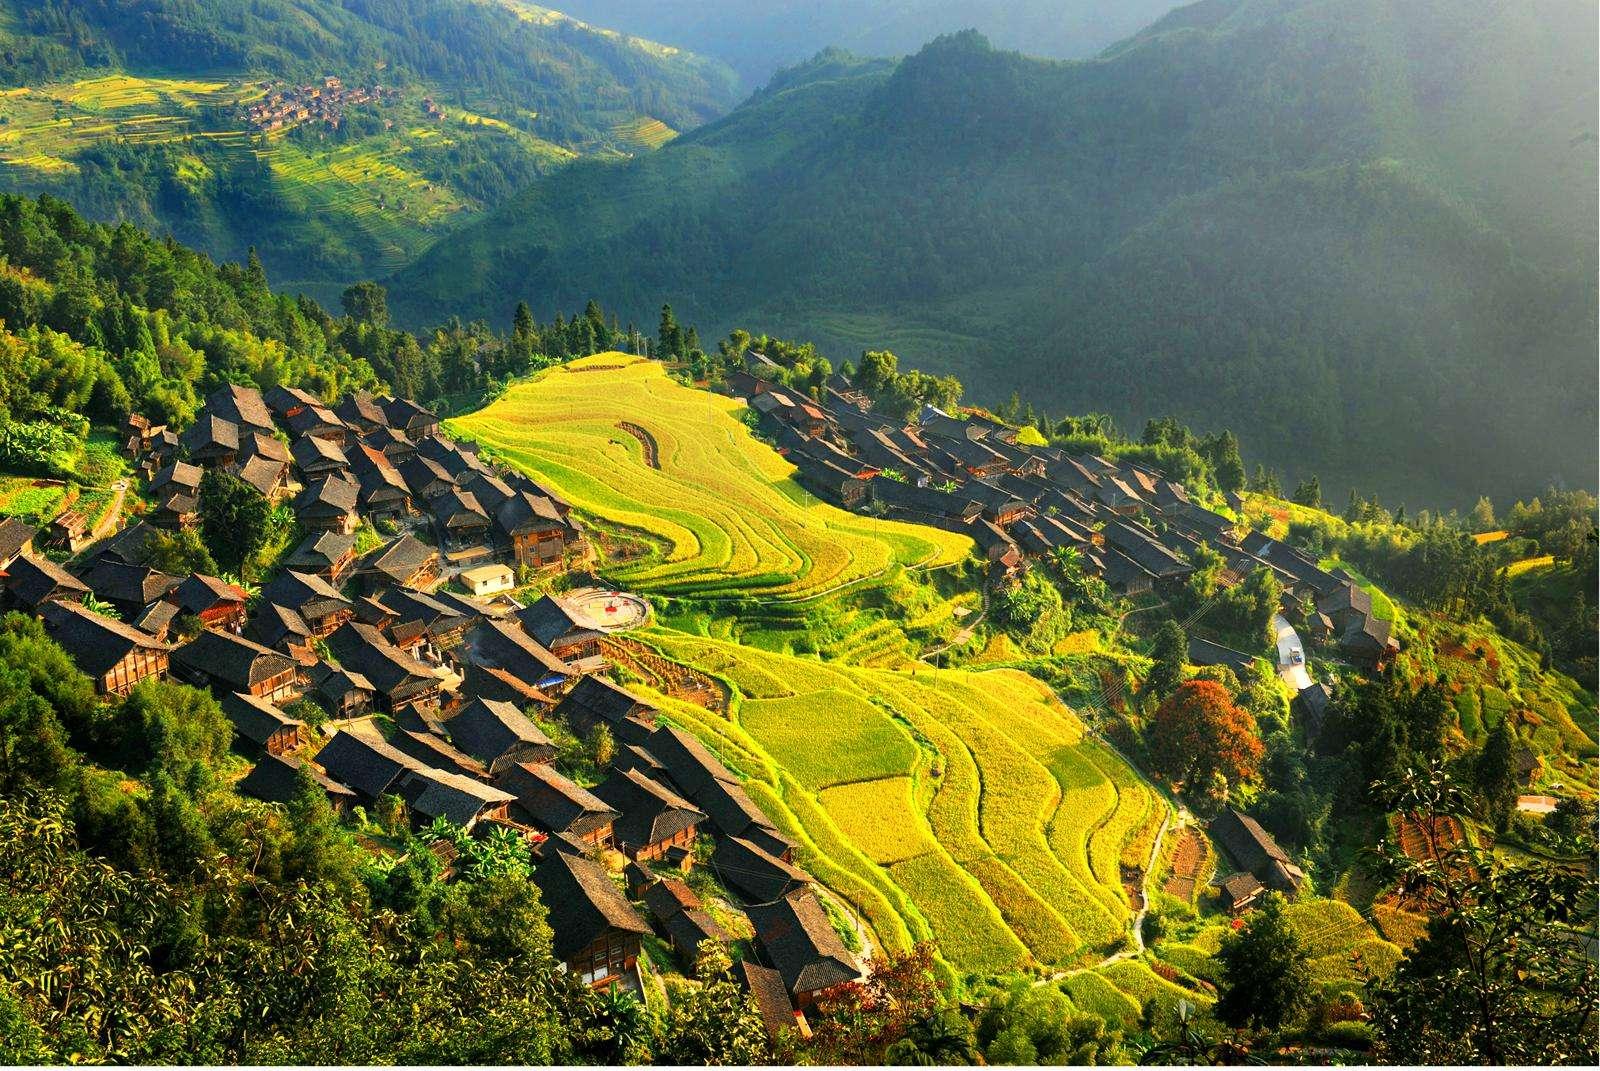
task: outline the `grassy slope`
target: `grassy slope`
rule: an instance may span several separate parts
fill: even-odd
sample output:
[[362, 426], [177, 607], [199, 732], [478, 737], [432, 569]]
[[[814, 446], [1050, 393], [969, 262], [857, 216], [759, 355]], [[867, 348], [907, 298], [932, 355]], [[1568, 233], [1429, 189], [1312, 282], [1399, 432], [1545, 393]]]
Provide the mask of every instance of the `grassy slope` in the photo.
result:
[[[816, 500], [790, 478], [792, 466], [754, 438], [735, 416], [741, 405], [733, 400], [684, 387], [669, 378], [659, 364], [621, 354], [600, 355], [551, 370], [515, 386], [485, 410], [448, 422], [451, 433], [482, 443], [546, 481], [582, 511], [650, 535], [665, 548], [657, 557], [616, 568], [617, 579], [646, 591], [707, 597], [761, 594], [790, 598], [809, 597], [877, 576], [896, 565], [943, 565], [962, 560], [972, 544], [964, 537], [910, 525], [859, 518]], [[660, 470], [646, 465], [641, 444], [618, 425], [626, 421], [648, 429], [658, 446]]]

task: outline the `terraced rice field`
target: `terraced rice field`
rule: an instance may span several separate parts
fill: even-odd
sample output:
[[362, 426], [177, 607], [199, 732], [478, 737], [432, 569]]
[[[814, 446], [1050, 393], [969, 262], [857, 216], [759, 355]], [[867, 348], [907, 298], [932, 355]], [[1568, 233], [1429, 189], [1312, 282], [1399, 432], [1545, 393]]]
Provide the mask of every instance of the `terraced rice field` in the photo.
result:
[[1291, 904], [1288, 910], [1289, 920], [1311, 958], [1310, 967], [1314, 980], [1327, 985], [1336, 985], [1359, 979], [1365, 971], [1380, 977], [1391, 973], [1403, 953], [1398, 946], [1382, 938], [1374, 927], [1351, 906], [1341, 901], [1329, 899], [1312, 899]]
[[613, 132], [622, 142], [648, 150], [657, 149], [677, 137], [677, 131], [660, 120], [643, 116], [613, 126]]
[[993, 972], [1035, 964], [1070, 968], [1098, 960], [1124, 937], [1131, 917], [1117, 867], [1127, 845], [1147, 840], [1162, 820], [1165, 804], [1119, 757], [1085, 735], [1080, 721], [1041, 683], [1017, 671], [887, 670], [819, 661], [659, 628], [636, 635], [668, 657], [724, 679], [739, 691], [728, 719], [671, 701], [661, 704], [668, 717], [698, 734], [747, 780], [752, 796], [799, 841], [803, 864], [853, 906], [886, 946], [932, 937], [948, 969]]
[[[966, 537], [913, 525], [857, 517], [817, 500], [792, 480], [793, 467], [750, 434], [737, 417], [739, 401], [678, 385], [657, 362], [622, 354], [602, 354], [550, 370], [511, 388], [487, 409], [447, 422], [451, 434], [480, 442], [549, 485], [584, 513], [646, 536], [660, 552], [610, 570], [619, 582], [644, 591], [712, 597], [762, 596], [792, 600], [817, 597], [881, 575], [894, 566], [941, 566], [962, 560], [972, 548]], [[619, 428], [621, 422], [644, 428], [657, 444], [659, 469], [648, 464], [639, 438]]]
[[175, 141], [196, 133], [200, 107], [233, 107], [262, 95], [263, 88], [255, 82], [204, 81], [113, 75], [81, 81], [12, 89], [0, 94], [0, 163], [45, 174], [75, 171], [74, 154], [102, 141], [154, 142]]

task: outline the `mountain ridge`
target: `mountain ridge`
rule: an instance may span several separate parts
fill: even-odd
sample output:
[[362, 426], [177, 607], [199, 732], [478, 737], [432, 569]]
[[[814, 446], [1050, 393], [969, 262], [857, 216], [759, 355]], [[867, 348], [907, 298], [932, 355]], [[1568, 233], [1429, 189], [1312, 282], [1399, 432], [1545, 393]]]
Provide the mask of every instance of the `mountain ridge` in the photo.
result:
[[[1585, 17], [1551, 3], [1531, 15], [1480, 2], [1486, 21], [1431, 52], [1419, 46], [1450, 13], [1441, 5], [1366, 1], [1358, 12], [1320, 0], [1214, 1], [1180, 12], [1092, 61], [1043, 61], [995, 49], [974, 34], [948, 35], [891, 67], [831, 54], [653, 157], [614, 167], [595, 165], [536, 183], [495, 220], [463, 233], [394, 278], [397, 310], [414, 322], [444, 306], [494, 318], [519, 296], [553, 308], [593, 294], [647, 323], [660, 296], [708, 328], [740, 326], [818, 340], [838, 362], [869, 339], [932, 371], [957, 373], [988, 402], [1044, 379], [1044, 403], [1073, 411], [1103, 407], [1131, 423], [1169, 412], [1202, 425], [1268, 421], [1281, 427], [1260, 458], [1297, 476], [1319, 471], [1328, 485], [1465, 507], [1479, 494], [1531, 494], [1551, 475], [1587, 483], [1589, 445], [1536, 414], [1569, 411], [1593, 373], [1581, 344], [1595, 304], [1577, 288], [1593, 262], [1592, 157], [1582, 155], [1586, 97], [1571, 43], [1536, 87], [1506, 90], [1502, 112], [1468, 118], [1438, 89], [1476, 79], [1463, 98], [1477, 103], [1531, 73], [1521, 66], [1477, 76], [1483, 54], [1532, 57], [1554, 32], [1538, 16]], [[1420, 413], [1389, 418], [1395, 400], [1375, 381], [1271, 404], [1271, 381], [1221, 410], [1162, 386], [1183, 363], [1219, 361], [1252, 344], [1289, 370], [1383, 347], [1410, 384], [1431, 367], [1493, 370], [1524, 419], [1479, 429], [1497, 410], [1497, 392], [1460, 378], [1417, 399]], [[1129, 307], [1131, 252], [1164, 276], [1211, 280], [1187, 309], [1156, 292]], [[1298, 279], [1277, 314], [1253, 296], [1276, 286], [1241, 235], [1280, 236], [1279, 269]], [[1188, 265], [1173, 257], [1149, 263], [1158, 232], [1209, 204], [1210, 230], [1189, 235]], [[1474, 248], [1490, 267], [1465, 271], [1440, 252], [1485, 226], [1495, 240]], [[1457, 408], [1484, 443], [1461, 452], [1436, 449]], [[1269, 224], [1305, 217], [1304, 197], [1316, 197], [1318, 225], [1304, 241]], [[1544, 290], [1572, 300], [1531, 302], [1542, 316], [1524, 316], [1510, 298]], [[1405, 479], [1370, 457], [1374, 440], [1405, 460]], [[1402, 211], [1425, 187], [1422, 216], [1437, 233], [1424, 233]], [[1540, 384], [1506, 370], [1507, 353], [1551, 379]], [[1251, 182], [1266, 200], [1206, 197]], [[1553, 158], [1566, 167], [1555, 179], [1522, 180]], [[1115, 333], [1096, 310], [1110, 304], [1126, 311]], [[1120, 371], [1147, 367], [1155, 382], [1130, 386]], [[1515, 313], [1491, 324], [1487, 308]]]

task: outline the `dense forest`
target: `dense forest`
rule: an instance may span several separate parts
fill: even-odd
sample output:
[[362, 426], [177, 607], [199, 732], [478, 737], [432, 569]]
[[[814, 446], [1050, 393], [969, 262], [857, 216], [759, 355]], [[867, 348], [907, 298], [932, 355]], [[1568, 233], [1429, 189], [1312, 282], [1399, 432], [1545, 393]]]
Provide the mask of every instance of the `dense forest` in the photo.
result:
[[732, 114], [632, 163], [585, 163], [551, 177], [393, 278], [397, 316], [414, 324], [446, 309], [488, 316], [513, 295], [554, 307], [593, 297], [641, 319], [663, 298], [709, 329], [753, 324], [846, 354], [884, 343], [924, 369], [961, 374], [990, 403], [1043, 380], [1054, 409], [1106, 409], [1129, 425], [1168, 411], [1203, 429], [1250, 424], [1252, 449], [1297, 479], [1315, 471], [1338, 496], [1353, 487], [1395, 501], [1466, 507], [1482, 492], [1506, 504], [1555, 480], [1592, 483], [1594, 402], [1594, 9], [1565, 3], [1491, 4], [1218, 0], [1181, 9], [1091, 62], [1047, 62], [996, 50], [972, 33], [941, 39], [899, 64], [829, 52], [783, 73]]
[[899, 55], [912, 52], [939, 34], [973, 28], [1002, 46], [1052, 58], [1082, 58], [1132, 34], [1175, 6], [1174, 0], [566, 0], [561, 6], [569, 13], [603, 25], [624, 26], [644, 35], [722, 59], [739, 72], [751, 89], [765, 82], [778, 68], [800, 61], [824, 47], [835, 46], [866, 55]]

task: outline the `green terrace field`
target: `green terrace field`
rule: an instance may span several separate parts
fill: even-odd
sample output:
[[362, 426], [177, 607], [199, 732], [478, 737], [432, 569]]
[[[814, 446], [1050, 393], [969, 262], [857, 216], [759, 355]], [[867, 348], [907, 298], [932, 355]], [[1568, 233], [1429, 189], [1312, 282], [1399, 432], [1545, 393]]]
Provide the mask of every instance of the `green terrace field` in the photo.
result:
[[[736, 416], [743, 406], [734, 400], [679, 385], [656, 362], [619, 353], [599, 355], [546, 371], [512, 387], [486, 409], [446, 422], [452, 435], [475, 440], [549, 485], [585, 514], [640, 536], [653, 546], [654, 554], [607, 569], [614, 580], [648, 592], [709, 598], [757, 595], [794, 600], [821, 596], [881, 576], [895, 566], [939, 567], [963, 561], [972, 547], [966, 537], [918, 526], [857, 517], [818, 500], [792, 480], [793, 467], [755, 438]], [[652, 445], [622, 427], [624, 423], [643, 430]]]
[[1119, 873], [1124, 862], [1143, 867], [1167, 804], [1114, 753], [1085, 735], [1080, 721], [1040, 682], [1017, 671], [894, 671], [818, 661], [656, 627], [641, 637], [669, 658], [722, 678], [735, 696], [728, 719], [660, 696], [665, 715], [700, 736], [746, 779], [751, 796], [800, 843], [803, 865], [848, 902], [888, 948], [931, 937], [951, 971], [989, 973], [1036, 965], [1062, 968], [1096, 963], [1121, 944], [1132, 918]]

